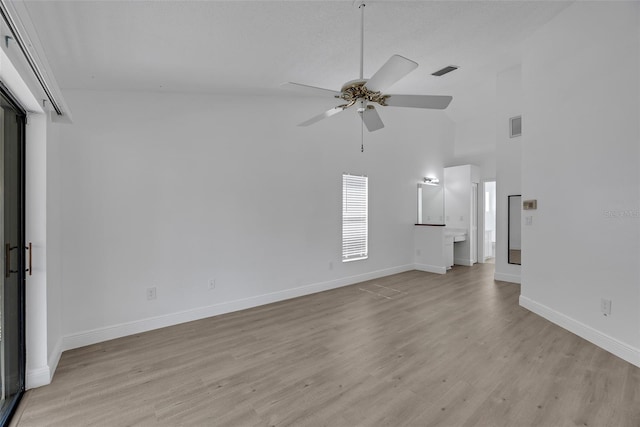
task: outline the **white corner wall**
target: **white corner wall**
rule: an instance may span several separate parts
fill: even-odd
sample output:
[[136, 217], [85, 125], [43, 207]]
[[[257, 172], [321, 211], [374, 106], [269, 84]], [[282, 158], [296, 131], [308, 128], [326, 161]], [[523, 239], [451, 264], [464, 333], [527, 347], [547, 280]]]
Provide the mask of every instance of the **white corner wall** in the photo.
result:
[[[509, 134], [509, 118], [522, 115], [521, 65], [517, 65], [498, 73], [496, 87], [498, 103], [496, 110], [495, 122], [496, 136], [496, 234], [496, 253], [494, 279], [515, 283], [521, 283], [521, 265], [508, 264], [508, 196], [521, 194], [522, 137], [511, 138]], [[523, 116], [523, 134], [527, 133], [528, 117]], [[527, 259], [528, 254], [523, 253], [523, 259]]]
[[[365, 135], [365, 153], [360, 153], [360, 124], [351, 110], [306, 129], [295, 124], [328, 107], [324, 102], [292, 97], [241, 97], [168, 94], [67, 91], [64, 96], [74, 112], [74, 124], [58, 128], [60, 188], [61, 262], [63, 350], [159, 327], [293, 297], [414, 268], [413, 230], [416, 216], [416, 183], [432, 170], [442, 169], [443, 159], [452, 150], [453, 126], [442, 112], [384, 109], [385, 130]], [[341, 263], [341, 173], [368, 174], [370, 189], [369, 260]], [[157, 287], [157, 300], [146, 301], [146, 288]], [[215, 291], [208, 290], [209, 280], [215, 279]]]
[[[640, 72], [639, 2], [576, 2], [560, 14], [527, 41], [522, 68], [522, 82], [524, 93], [524, 116], [522, 182], [523, 198], [538, 200], [538, 210], [533, 212], [533, 225], [523, 227], [522, 305], [630, 362], [640, 366], [640, 273], [638, 260], [640, 256], [640, 174], [639, 84]], [[609, 317], [600, 314], [601, 298], [612, 299], [612, 311]]]
[[47, 286], [46, 293], [47, 327], [47, 356], [51, 379], [55, 371], [62, 353], [62, 302], [63, 298], [62, 279], [62, 262], [61, 255], [62, 249], [61, 216], [60, 157], [60, 149], [59, 132], [60, 126], [72, 126], [68, 124], [58, 124], [48, 123], [47, 130], [46, 147], [41, 147], [46, 154], [46, 189], [47, 193], [46, 206], [46, 236], [47, 240], [46, 261]]
[[28, 121], [25, 127], [25, 233], [26, 242], [32, 242], [32, 274], [26, 276], [25, 295], [26, 377], [26, 389], [42, 386], [50, 382], [53, 371], [49, 365], [48, 340], [47, 274], [47, 219], [46, 215], [47, 203], [47, 169], [46, 144], [48, 119], [46, 114], [28, 114]]

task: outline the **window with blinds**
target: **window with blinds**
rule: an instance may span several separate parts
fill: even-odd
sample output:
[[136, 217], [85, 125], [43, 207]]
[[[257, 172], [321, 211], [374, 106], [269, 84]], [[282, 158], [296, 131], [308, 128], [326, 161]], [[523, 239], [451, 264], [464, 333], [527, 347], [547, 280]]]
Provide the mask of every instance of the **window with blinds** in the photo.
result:
[[368, 258], [368, 178], [365, 176], [359, 176], [347, 174], [343, 174], [343, 199], [342, 222], [342, 261], [345, 262], [364, 259]]

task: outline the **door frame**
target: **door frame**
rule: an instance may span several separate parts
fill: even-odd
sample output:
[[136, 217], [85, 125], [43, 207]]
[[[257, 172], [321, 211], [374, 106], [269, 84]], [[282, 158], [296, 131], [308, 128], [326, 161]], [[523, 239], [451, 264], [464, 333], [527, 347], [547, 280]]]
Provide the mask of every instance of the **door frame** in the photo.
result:
[[482, 179], [478, 191], [482, 193], [482, 197], [479, 197], [478, 210], [479, 214], [478, 223], [479, 221], [478, 230], [478, 263], [486, 263], [486, 258], [484, 249], [485, 241], [485, 208], [486, 210], [485, 201], [485, 187], [487, 182], [496, 182], [496, 204], [497, 202], [497, 180], [494, 178], [485, 178], [487, 179]]
[[[469, 227], [470, 249], [469, 256], [471, 264], [472, 265], [479, 262], [480, 255], [479, 250], [480, 250], [479, 246], [480, 222], [480, 217], [479, 212], [481, 203], [479, 201], [480, 183], [472, 181], [470, 193], [471, 197], [470, 201], [471, 209], [471, 217], [469, 223]], [[475, 231], [474, 228], [474, 220], [475, 222]]]
[[[18, 355], [20, 382], [20, 389], [4, 412], [0, 414], [0, 425], [3, 426], [9, 423], [19, 404], [24, 394], [26, 386], [26, 291], [25, 253], [23, 249], [21, 252], [19, 272], [20, 276], [19, 281], [21, 285], [18, 290], [19, 333], [19, 357]], [[21, 211], [20, 238], [18, 246], [24, 248], [26, 240], [26, 131], [27, 113], [12, 93], [2, 81], [0, 81], [0, 94], [22, 119], [22, 124], [18, 127], [20, 143], [20, 189], [19, 202]]]

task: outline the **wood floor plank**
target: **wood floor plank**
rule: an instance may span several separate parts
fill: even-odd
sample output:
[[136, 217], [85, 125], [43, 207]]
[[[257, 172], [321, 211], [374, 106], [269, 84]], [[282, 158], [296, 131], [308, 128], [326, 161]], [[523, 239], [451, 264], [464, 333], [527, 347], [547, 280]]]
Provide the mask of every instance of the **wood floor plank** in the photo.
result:
[[325, 292], [118, 339], [64, 352], [51, 385], [29, 391], [20, 408], [14, 426], [363, 426], [605, 426], [640, 427], [640, 369], [518, 306], [519, 286], [493, 280], [493, 264], [470, 267], [455, 267], [445, 275], [411, 271]]

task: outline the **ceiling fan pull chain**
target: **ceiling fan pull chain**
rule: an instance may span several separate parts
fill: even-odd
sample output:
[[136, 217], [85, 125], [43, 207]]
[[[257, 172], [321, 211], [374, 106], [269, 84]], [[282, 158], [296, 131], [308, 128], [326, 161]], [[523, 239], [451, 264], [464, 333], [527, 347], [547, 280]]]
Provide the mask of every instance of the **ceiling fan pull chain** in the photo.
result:
[[365, 152], [364, 151], [364, 121], [361, 121], [361, 153]]

